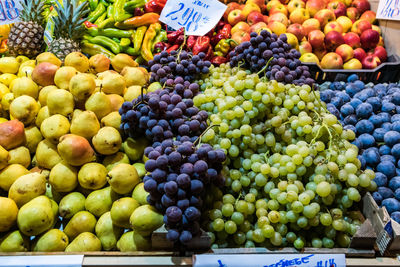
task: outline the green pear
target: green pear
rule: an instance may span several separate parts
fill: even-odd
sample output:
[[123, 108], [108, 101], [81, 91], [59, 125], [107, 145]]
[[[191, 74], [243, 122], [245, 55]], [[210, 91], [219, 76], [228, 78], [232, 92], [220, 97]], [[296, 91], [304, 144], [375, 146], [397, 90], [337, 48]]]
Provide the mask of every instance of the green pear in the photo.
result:
[[35, 122], [35, 124], [39, 129], [42, 123], [46, 118], [50, 117], [50, 115], [49, 111], [48, 106], [41, 107], [38, 113]]
[[47, 98], [48, 94], [50, 91], [60, 89], [53, 85], [49, 85], [42, 88], [39, 93], [39, 97], [38, 99], [42, 107], [47, 105]]
[[47, 100], [47, 104], [49, 111], [50, 115], [56, 114], [60, 114], [67, 117], [73, 112], [74, 108], [74, 100], [73, 96], [69, 91], [61, 89], [62, 90], [53, 90], [48, 93]]
[[32, 154], [36, 152], [36, 149], [39, 143], [39, 142], [43, 140], [43, 137], [40, 131], [36, 126], [33, 125], [25, 128], [26, 144], [25, 146], [28, 148], [30, 153]]
[[100, 251], [101, 249], [101, 241], [92, 233], [88, 232], [84, 232], [79, 235], [69, 244], [65, 250], [65, 252], [79, 252], [96, 251]]
[[101, 121], [101, 125], [102, 127], [107, 126], [115, 128], [116, 130], [120, 130], [119, 129], [121, 122], [121, 116], [118, 111], [116, 111], [109, 113], [107, 116], [103, 117]]
[[112, 127], [107, 126], [102, 128], [98, 131], [98, 132], [92, 139], [92, 143], [96, 151], [101, 154], [106, 155], [110, 155], [115, 153], [119, 151], [120, 148], [122, 143], [122, 139], [120, 133], [116, 129]]
[[107, 251], [114, 250], [116, 249], [117, 242], [123, 232], [123, 228], [113, 225], [113, 222], [111, 218], [110, 212], [105, 212], [99, 219], [97, 223], [95, 228], [95, 232], [97, 236], [100, 240], [102, 245], [102, 248]]
[[147, 200], [147, 196], [150, 194], [144, 189], [144, 184], [145, 183], [141, 182], [135, 187], [132, 193], [132, 198], [134, 199], [142, 205], [148, 204]]
[[119, 194], [126, 194], [131, 192], [134, 188], [140, 181], [136, 168], [132, 165], [124, 163], [120, 163], [112, 168], [112, 170], [107, 174], [107, 178], [108, 182], [113, 190]]
[[26, 252], [30, 251], [30, 249], [29, 238], [21, 233], [20, 231], [16, 230], [7, 234], [2, 238], [0, 240], [0, 252]]
[[27, 95], [32, 97], [37, 100], [39, 92], [39, 88], [37, 84], [30, 78], [26, 77], [20, 77], [13, 80], [10, 85], [10, 89], [16, 98], [23, 95]]
[[146, 174], [147, 172], [145, 168], [145, 164], [141, 162], [137, 162], [132, 165], [136, 168], [136, 169], [140, 178], [143, 178]]
[[95, 155], [93, 150], [88, 141], [83, 137], [76, 135], [72, 134], [68, 134], [61, 137], [57, 149], [61, 157], [68, 163], [73, 166], [80, 166], [84, 164], [95, 160]]
[[71, 218], [77, 213], [80, 211], [84, 211], [85, 209], [85, 200], [86, 200], [84, 195], [78, 192], [73, 192], [63, 197], [59, 203], [59, 212], [60, 216], [66, 219], [70, 219]]
[[38, 196], [30, 201], [20, 208], [17, 219], [18, 227], [22, 233], [28, 236], [35, 236], [40, 234], [46, 231], [52, 227], [54, 220], [54, 215], [51, 202], [49, 198], [45, 196]]
[[20, 177], [24, 175], [29, 173], [29, 171], [23, 166], [19, 164], [12, 164], [3, 169], [0, 173], [0, 188], [8, 192], [10, 188], [13, 183]]
[[62, 159], [57, 150], [57, 146], [48, 140], [45, 139], [40, 142], [37, 147], [36, 152], [36, 160], [39, 166], [50, 170], [51, 169], [57, 164], [62, 161]]
[[[46, 191], [45, 195], [50, 199], [56, 201], [57, 203], [60, 202], [64, 195], [65, 194], [55, 191], [54, 189], [51, 185], [50, 183], [46, 183]], [[43, 175], [43, 172], [46, 170], [43, 170], [42, 173]]]
[[135, 244], [137, 249], [142, 251], [146, 250], [150, 250], [152, 247], [151, 241], [151, 237], [147, 237], [143, 236], [140, 234], [136, 232], [133, 232], [133, 240]]
[[78, 174], [78, 179], [79, 183], [83, 188], [90, 189], [94, 190], [102, 188], [107, 182], [106, 175], [107, 177], [107, 171], [106, 167], [101, 164], [97, 163], [88, 163], [84, 165], [83, 165], [80, 170]]
[[147, 237], [143, 237], [143, 236], [133, 231], [130, 231], [123, 234], [120, 239], [117, 243], [117, 247], [119, 251], [124, 252], [141, 251], [150, 250], [151, 248], [151, 239]]
[[77, 70], [73, 67], [69, 66], [63, 66], [57, 70], [55, 74], [54, 81], [58, 88], [65, 89], [65, 90], [69, 88], [70, 81], [74, 76], [78, 74]]
[[110, 211], [112, 220], [115, 225], [126, 228], [130, 228], [130, 217], [134, 210], [140, 206], [140, 205], [137, 201], [132, 198], [128, 197], [124, 197], [119, 199], [114, 202], [112, 206]]
[[127, 156], [128, 156], [131, 161], [136, 161], [142, 158], [144, 151], [148, 144], [147, 140], [144, 138], [134, 139], [129, 137], [126, 140], [122, 145], [122, 149]]
[[89, 97], [85, 104], [85, 106], [86, 110], [93, 111], [96, 115], [99, 120], [101, 120], [101, 119], [112, 111], [112, 108], [110, 99], [104, 93], [100, 92], [95, 93]]
[[102, 79], [101, 87], [102, 91], [107, 94], [115, 94], [122, 95], [126, 86], [124, 77], [117, 73], [111, 73], [107, 75]]
[[69, 241], [67, 240], [69, 240], [66, 234], [62, 231], [58, 229], [51, 229], [45, 233], [35, 239], [35, 243], [33, 244], [32, 251], [37, 252], [56, 252], [61, 251], [63, 252], [68, 245]]
[[64, 231], [70, 240], [72, 240], [77, 237], [80, 233], [87, 232], [93, 232], [95, 228], [96, 223], [96, 219], [93, 214], [87, 211], [79, 211], [72, 217], [66, 226], [65, 225]]
[[18, 208], [14, 200], [9, 198], [3, 197], [0, 196], [0, 205], [1, 209], [0, 218], [0, 232], [5, 232], [10, 230], [16, 223], [18, 211]]
[[76, 100], [81, 101], [81, 100], [85, 100], [90, 97], [90, 96], [94, 91], [96, 87], [95, 79], [90, 75], [85, 73], [80, 73], [71, 78], [69, 85], [69, 89], [72, 94]]
[[76, 168], [70, 165], [64, 161], [62, 161], [54, 166], [50, 171], [49, 182], [52, 186], [57, 192], [70, 192], [74, 190], [78, 184], [78, 172]]
[[116, 165], [120, 163], [125, 163], [129, 164], [130, 163], [129, 159], [126, 154], [125, 154], [122, 152], [117, 152], [117, 153], [105, 157], [102, 163], [106, 168], [109, 171]]
[[75, 114], [74, 115], [72, 119], [70, 130], [72, 134], [75, 134], [84, 137], [88, 139], [92, 138], [99, 130], [100, 128], [100, 124], [97, 118], [95, 113], [91, 111], [84, 111], [78, 114], [73, 113]]
[[97, 217], [99, 217], [103, 214], [111, 210], [112, 204], [117, 198], [118, 200], [118, 196], [113, 190], [112, 192], [111, 187], [107, 187], [102, 189], [94, 191], [87, 196], [85, 203], [85, 208], [91, 213]]
[[26, 125], [28, 125], [35, 120], [36, 116], [39, 112], [40, 106], [36, 100], [30, 96], [26, 95], [23, 95], [16, 98], [11, 102], [10, 107], [10, 115], [15, 119], [17, 119]]
[[46, 190], [46, 180], [45, 176], [37, 172], [33, 172], [35, 173], [30, 173], [22, 176], [17, 179], [12, 185], [9, 190], [8, 197], [14, 200], [19, 207], [20, 207], [29, 202], [33, 199], [43, 194], [45, 194]]
[[163, 215], [158, 212], [153, 206], [147, 205], [143, 205], [134, 210], [130, 218], [130, 223], [133, 230], [141, 235], [145, 236], [149, 236], [154, 231], [163, 225]]
[[95, 190], [92, 190], [83, 188], [78, 182], [78, 185], [76, 189], [75, 190], [75, 191], [80, 193], [84, 195], [86, 197], [91, 193]]
[[27, 168], [31, 163], [31, 157], [30, 152], [28, 148], [24, 146], [20, 146], [11, 150], [9, 150], [9, 157], [8, 164], [20, 164]]
[[70, 128], [70, 124], [68, 119], [64, 116], [59, 114], [55, 114], [44, 120], [41, 125], [40, 130], [44, 138], [49, 140], [50, 141], [55, 144], [58, 144], [60, 137], [68, 133], [69, 133]]

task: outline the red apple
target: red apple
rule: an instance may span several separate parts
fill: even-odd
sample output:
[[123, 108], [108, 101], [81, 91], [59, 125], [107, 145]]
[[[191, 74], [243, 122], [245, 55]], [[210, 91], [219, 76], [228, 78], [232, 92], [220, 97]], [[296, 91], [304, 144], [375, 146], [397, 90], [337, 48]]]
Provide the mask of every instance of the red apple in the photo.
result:
[[366, 50], [364, 50], [361, 48], [358, 48], [354, 49], [354, 58], [358, 59], [361, 63], [363, 60], [367, 55], [365, 51]]
[[311, 17], [314, 17], [316, 13], [320, 10], [324, 9], [326, 6], [326, 5], [325, 1], [317, 0], [308, 0], [306, 3], [306, 8], [309, 12]]
[[360, 14], [361, 14], [368, 10], [372, 9], [371, 8], [370, 4], [368, 0], [354, 0], [352, 3], [352, 7], [356, 7]]
[[308, 35], [308, 40], [314, 49], [320, 49], [324, 44], [325, 35], [322, 31], [318, 30], [312, 30]]
[[311, 44], [307, 41], [302, 41], [299, 45], [299, 51], [302, 55], [306, 53], [310, 53], [312, 52], [312, 48]]
[[231, 11], [228, 16], [228, 22], [233, 26], [237, 24], [238, 22], [246, 20], [244, 19], [246, 18], [242, 15], [242, 11], [240, 9], [236, 9], [232, 11]]
[[327, 52], [325, 48], [325, 45], [323, 45], [322, 48], [318, 49], [314, 49], [314, 52], [313, 53], [317, 56], [320, 61], [321, 61], [323, 57], [327, 54]]
[[288, 10], [290, 13], [294, 11], [295, 9], [300, 8], [305, 8], [305, 2], [304, 2], [301, 0], [291, 0], [288, 4], [287, 6]]
[[250, 32], [255, 32], [259, 33], [262, 29], [268, 29], [267, 24], [264, 22], [259, 22], [255, 24], [254, 24], [250, 27], [250, 31], [248, 32], [252, 33]]
[[248, 32], [242, 31], [238, 31], [233, 34], [232, 35], [231, 39], [235, 41], [239, 44], [245, 42], [250, 41], [250, 34]]
[[333, 11], [336, 17], [337, 18], [341, 16], [345, 16], [346, 14], [346, 5], [342, 2], [336, 0], [328, 3], [327, 8]]
[[337, 54], [333, 52], [329, 52], [331, 53], [328, 53], [322, 58], [321, 63], [321, 67], [324, 69], [339, 69], [343, 68], [343, 61], [340, 55]]
[[305, 35], [304, 30], [301, 24], [300, 24], [297, 23], [289, 25], [289, 26], [286, 31], [295, 35], [300, 42], [304, 37]]
[[310, 18], [310, 15], [308, 11], [304, 8], [297, 8], [299, 9], [295, 9], [290, 15], [289, 18], [292, 24], [293, 23], [297, 23], [301, 24], [305, 21]]
[[342, 44], [336, 48], [335, 52], [342, 57], [343, 62], [346, 62], [352, 58], [353, 58], [354, 54], [354, 53], [353, 49], [350, 46], [346, 44]]
[[224, 13], [223, 17], [225, 21], [228, 21], [228, 16], [230, 12], [236, 9], [240, 9], [240, 5], [239, 4], [235, 2], [232, 2], [227, 4], [227, 8]]
[[315, 18], [320, 21], [321, 27], [324, 27], [328, 22], [335, 21], [336, 19], [336, 17], [333, 11], [328, 9], [322, 9], [315, 14], [314, 18]]
[[354, 7], [350, 7], [348, 8], [347, 8], [346, 12], [346, 16], [350, 18], [353, 22], [357, 20], [359, 18], [360, 14], [358, 10]]
[[247, 17], [251, 12], [256, 11], [260, 12], [261, 14], [261, 8], [256, 4], [251, 2], [247, 2], [242, 10], [242, 13], [245, 18], [247, 18]]
[[351, 59], [345, 63], [344, 62], [343, 69], [362, 69], [362, 64], [358, 59], [354, 58]]
[[362, 61], [362, 65], [364, 69], [373, 69], [380, 65], [381, 63], [381, 59], [380, 61], [379, 57], [372, 55], [367, 55]]
[[375, 23], [376, 19], [376, 13], [374, 11], [368, 10], [363, 13], [362, 14], [360, 18], [361, 19], [368, 20], [371, 24]]
[[263, 15], [263, 22], [268, 23], [269, 17], [267, 15]]
[[288, 15], [288, 11], [284, 5], [280, 4], [276, 6], [273, 6], [269, 12], [269, 15], [271, 15], [275, 13], [281, 13], [287, 16]]
[[303, 27], [304, 33], [307, 37], [309, 33], [314, 30], [320, 30], [320, 24], [318, 20], [314, 18], [310, 18], [303, 22], [302, 27]]
[[380, 38], [379, 42], [377, 46], [380, 46], [384, 47], [384, 40], [382, 36], [380, 36]]
[[254, 11], [250, 13], [247, 18], [247, 21], [249, 25], [252, 25], [259, 22], [264, 22], [264, 15], [257, 11]]
[[352, 25], [351, 32], [357, 33], [356, 34], [360, 35], [365, 31], [369, 29], [372, 29], [372, 26], [370, 22], [366, 20], [358, 20]]
[[282, 13], [275, 13], [271, 15], [270, 14], [268, 21], [268, 23], [270, 23], [274, 21], [277, 21], [283, 23], [286, 27], [290, 24], [289, 23], [287, 16]]
[[341, 45], [345, 43], [344, 40], [343, 35], [340, 33], [335, 31], [331, 31], [327, 33], [325, 37], [325, 44], [328, 51], [335, 51], [336, 48]]
[[345, 43], [354, 49], [360, 47], [361, 47], [360, 38], [357, 34], [352, 32], [348, 32], [343, 36]]
[[326, 34], [331, 31], [336, 31], [340, 33], [343, 33], [343, 29], [341, 25], [338, 22], [334, 21], [333, 22], [329, 22], [325, 25], [324, 29], [324, 33]]
[[233, 26], [231, 30], [231, 34], [233, 34], [238, 31], [243, 31], [250, 32], [250, 25], [245, 22], [241, 21], [239, 22], [234, 26]]
[[381, 46], [378, 46], [374, 49], [373, 54], [373, 55], [378, 57], [381, 61], [381, 62], [385, 62], [387, 59], [387, 52], [385, 48]]
[[380, 38], [379, 34], [378, 32], [371, 29], [369, 29], [363, 32], [362, 33], [360, 37], [361, 44], [364, 49], [371, 49], [376, 47], [379, 42]]

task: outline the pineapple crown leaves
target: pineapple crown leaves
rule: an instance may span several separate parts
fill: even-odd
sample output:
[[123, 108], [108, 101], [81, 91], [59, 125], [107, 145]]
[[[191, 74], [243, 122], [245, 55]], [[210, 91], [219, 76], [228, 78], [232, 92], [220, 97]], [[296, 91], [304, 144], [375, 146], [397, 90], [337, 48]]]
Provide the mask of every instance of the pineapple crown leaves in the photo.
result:
[[61, 5], [60, 1], [56, 1], [54, 7], [58, 15], [52, 18], [54, 22], [54, 32], [55, 38], [59, 38], [76, 39], [80, 38], [84, 32], [84, 28], [83, 23], [86, 19], [85, 18], [89, 12], [88, 6], [88, 2], [85, 1], [79, 4], [78, 0], [63, 0]]
[[43, 26], [44, 22], [44, 10], [49, 6], [45, 1], [39, 0], [25, 0], [21, 2], [22, 11], [21, 9], [20, 11], [21, 13], [20, 18], [22, 21], [26, 21], [27, 22], [32, 21], [37, 23], [42, 26]]

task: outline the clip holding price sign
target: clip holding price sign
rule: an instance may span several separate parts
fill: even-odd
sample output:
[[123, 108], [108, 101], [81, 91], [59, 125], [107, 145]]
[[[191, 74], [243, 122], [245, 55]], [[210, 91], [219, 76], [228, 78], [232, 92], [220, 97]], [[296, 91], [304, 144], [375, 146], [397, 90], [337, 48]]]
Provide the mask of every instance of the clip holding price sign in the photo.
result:
[[217, 0], [168, 0], [164, 8], [163, 9], [159, 20], [176, 30], [184, 27], [186, 35], [191, 35], [202, 36], [209, 32], [218, 22], [228, 7]]
[[19, 21], [20, 13], [22, 9], [21, 4], [21, 0], [0, 0], [0, 25], [9, 24], [14, 23]]

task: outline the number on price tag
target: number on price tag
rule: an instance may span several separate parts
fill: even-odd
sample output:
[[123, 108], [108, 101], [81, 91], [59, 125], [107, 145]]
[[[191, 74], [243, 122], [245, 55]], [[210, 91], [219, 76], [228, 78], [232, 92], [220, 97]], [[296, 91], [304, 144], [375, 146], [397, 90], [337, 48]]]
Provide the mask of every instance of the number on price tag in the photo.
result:
[[160, 20], [169, 26], [176, 30], [184, 27], [187, 35], [193, 35], [200, 36], [204, 35], [212, 29], [218, 22], [228, 7], [217, 0], [168, 0], [160, 16]]
[[376, 17], [379, 19], [396, 20], [400, 20], [400, 1], [398, 0], [381, 0], [383, 1], [379, 1], [379, 3]]
[[21, 6], [20, 0], [0, 0], [0, 25], [9, 24], [14, 23], [19, 21]]

